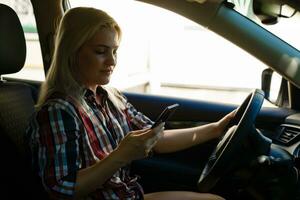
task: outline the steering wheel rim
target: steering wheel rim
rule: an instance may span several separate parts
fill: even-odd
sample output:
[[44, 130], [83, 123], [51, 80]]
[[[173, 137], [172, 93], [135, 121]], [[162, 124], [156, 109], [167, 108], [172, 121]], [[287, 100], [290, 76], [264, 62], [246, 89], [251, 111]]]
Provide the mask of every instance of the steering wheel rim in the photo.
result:
[[264, 100], [264, 93], [261, 89], [256, 89], [250, 93], [237, 110], [234, 119], [230, 123], [231, 128], [229, 128], [220, 140], [213, 151], [208, 160], [202, 172], [198, 181], [198, 188], [200, 192], [207, 192], [211, 190], [217, 183], [226, 173], [230, 168], [229, 162], [234, 155], [238, 154], [243, 142], [247, 137], [251, 130], [255, 128], [254, 123], [257, 116], [260, 110]]

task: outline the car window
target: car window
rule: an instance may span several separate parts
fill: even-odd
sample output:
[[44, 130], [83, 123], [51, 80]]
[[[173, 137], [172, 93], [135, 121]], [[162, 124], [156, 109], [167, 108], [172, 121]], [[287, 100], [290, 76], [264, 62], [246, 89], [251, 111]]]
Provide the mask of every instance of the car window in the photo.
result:
[[110, 84], [126, 91], [138, 92], [206, 100], [226, 103], [239, 104], [253, 88], [261, 88], [261, 71], [267, 67], [264, 64], [243, 50], [226, 40], [205, 28], [177, 14], [151, 5], [139, 2], [127, 0], [112, 0], [108, 1], [86, 0], [82, 1], [76, 0], [69, 0], [70, 7], [83, 6], [90, 6], [104, 10], [114, 17], [119, 23], [123, 31], [123, 35], [119, 53], [118, 64], [114, 75]]
[[[23, 28], [25, 36], [26, 42], [26, 56], [25, 65], [21, 71], [17, 73], [8, 75], [4, 75], [4, 77], [20, 78], [23, 79], [43, 81], [45, 78], [43, 67], [43, 63], [42, 58], [38, 35], [32, 6], [30, 0], [0, 0], [0, 3], [7, 5], [13, 9], [17, 14], [19, 18]], [[4, 26], [0, 28], [5, 28]]]

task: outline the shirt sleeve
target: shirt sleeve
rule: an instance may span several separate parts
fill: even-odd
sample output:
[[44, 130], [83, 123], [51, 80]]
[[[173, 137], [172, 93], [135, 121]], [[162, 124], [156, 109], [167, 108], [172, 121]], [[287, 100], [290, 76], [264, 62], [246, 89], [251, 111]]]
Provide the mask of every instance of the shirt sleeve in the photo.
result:
[[151, 127], [152, 124], [154, 124], [154, 122], [142, 113], [137, 110], [131, 103], [127, 102], [126, 105], [126, 113], [128, 117], [130, 122], [131, 122], [131, 125], [133, 125], [139, 129], [147, 128]]
[[31, 126], [31, 130], [33, 137], [33, 141], [37, 144], [33, 152], [35, 155], [35, 162], [37, 165], [37, 169], [42, 180], [43, 185], [51, 197], [55, 199], [73, 199], [75, 190], [76, 174], [80, 167], [79, 146], [79, 134], [80, 130], [79, 125], [80, 125], [79, 120], [76, 116], [76, 112], [72, 112], [71, 105], [68, 105], [65, 101], [65, 105], [57, 103], [42, 108], [37, 114], [35, 121], [36, 124]]
[[154, 122], [149, 118], [141, 112], [138, 111], [128, 100], [122, 93], [117, 90], [115, 90], [117, 96], [119, 96], [120, 102], [121, 100], [124, 105], [124, 111], [128, 119], [128, 120], [133, 127], [134, 129], [138, 129], [149, 128]]

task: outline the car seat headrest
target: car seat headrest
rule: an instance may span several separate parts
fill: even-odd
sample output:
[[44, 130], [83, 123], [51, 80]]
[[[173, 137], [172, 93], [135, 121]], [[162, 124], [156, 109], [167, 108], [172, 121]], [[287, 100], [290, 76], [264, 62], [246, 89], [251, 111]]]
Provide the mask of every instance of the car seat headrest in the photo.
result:
[[0, 4], [0, 75], [6, 74], [15, 73], [21, 70], [25, 62], [26, 54], [26, 44], [23, 30], [21, 24], [17, 15], [13, 9], [3, 4]]

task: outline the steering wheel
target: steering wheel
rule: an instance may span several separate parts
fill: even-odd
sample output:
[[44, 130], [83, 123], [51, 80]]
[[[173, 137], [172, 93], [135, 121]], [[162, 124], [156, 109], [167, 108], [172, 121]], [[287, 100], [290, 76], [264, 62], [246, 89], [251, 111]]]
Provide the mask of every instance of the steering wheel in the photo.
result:
[[220, 140], [213, 151], [208, 160], [204, 168], [198, 181], [198, 188], [200, 192], [207, 192], [214, 187], [219, 180], [227, 173], [230, 168], [230, 164], [235, 157], [239, 154], [242, 149], [242, 145], [245, 140], [247, 140], [247, 136], [255, 129], [254, 123], [257, 116], [261, 108], [262, 104], [264, 100], [264, 91], [257, 89], [250, 93], [244, 101], [239, 107], [236, 112], [236, 114], [229, 124], [230, 128], [228, 128], [226, 132]]

